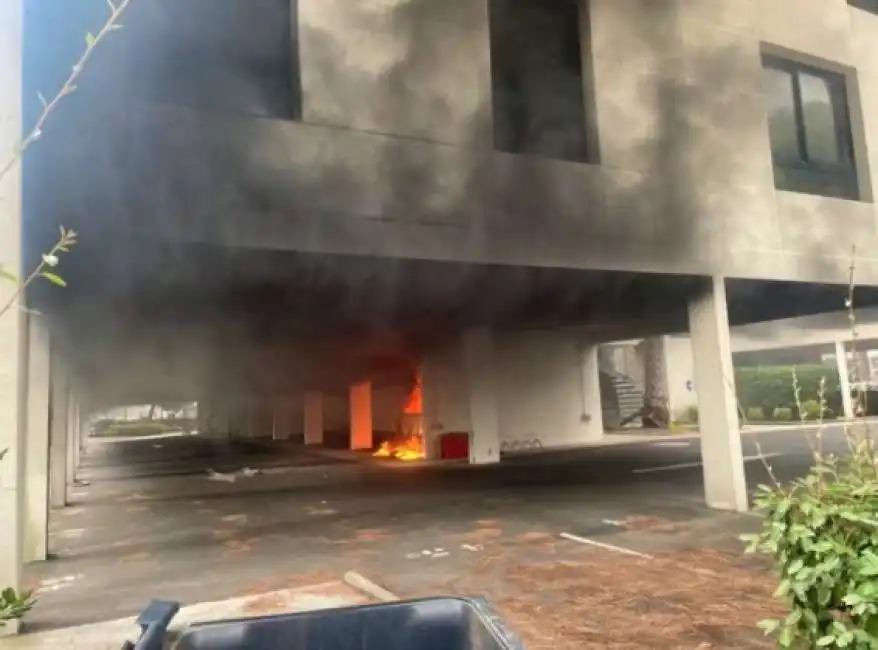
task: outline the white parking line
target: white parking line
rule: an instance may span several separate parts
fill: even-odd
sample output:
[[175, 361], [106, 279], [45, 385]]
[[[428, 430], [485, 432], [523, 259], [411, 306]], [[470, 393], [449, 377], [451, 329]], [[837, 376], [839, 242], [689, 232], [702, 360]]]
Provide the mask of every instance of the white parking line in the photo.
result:
[[600, 542], [568, 533], [563, 532], [558, 535], [567, 540], [615, 552], [626, 555], [637, 557], [644, 559], [653, 559], [652, 556], [630, 549]]
[[[695, 468], [702, 467], [704, 463], [700, 462], [681, 463], [679, 464], [633, 469], [631, 473], [639, 474]], [[749, 462], [781, 456], [779, 452], [774, 452], [761, 455], [744, 456], [744, 462]]]

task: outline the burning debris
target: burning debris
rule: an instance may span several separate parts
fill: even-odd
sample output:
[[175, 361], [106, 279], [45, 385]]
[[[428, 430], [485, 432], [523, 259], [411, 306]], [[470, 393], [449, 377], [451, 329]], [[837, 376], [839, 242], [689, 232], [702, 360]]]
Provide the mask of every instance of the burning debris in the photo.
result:
[[392, 439], [381, 444], [373, 456], [380, 458], [391, 458], [401, 461], [408, 462], [422, 460], [426, 457], [422, 425], [422, 388], [420, 377], [416, 377], [411, 391], [408, 400], [402, 410], [397, 428], [397, 435]]
[[424, 445], [422, 435], [416, 434], [403, 438], [398, 438], [382, 443], [379, 448], [372, 456], [382, 458], [393, 458], [402, 461], [412, 461], [423, 460], [425, 457]]

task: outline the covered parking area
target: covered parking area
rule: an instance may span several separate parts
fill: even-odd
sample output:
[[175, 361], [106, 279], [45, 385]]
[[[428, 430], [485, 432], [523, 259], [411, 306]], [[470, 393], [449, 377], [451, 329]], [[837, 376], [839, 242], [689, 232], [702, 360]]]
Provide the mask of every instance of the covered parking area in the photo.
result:
[[[617, 523], [644, 516], [673, 523], [683, 546], [715, 524], [716, 539], [729, 539], [728, 519], [711, 514], [703, 505], [745, 511], [759, 463], [745, 463], [756, 452], [738, 434], [733, 397], [724, 382], [721, 343], [730, 323], [754, 317], [753, 305], [797, 305], [830, 303], [843, 289], [764, 284], [711, 283], [701, 279], [323, 256], [319, 257], [159, 244], [126, 252], [126, 264], [97, 269], [87, 243], [65, 265], [66, 291], [43, 285], [34, 296], [46, 317], [28, 322], [29, 420], [22, 467], [27, 483], [22, 509], [28, 583], [44, 590], [34, 624], [55, 626], [133, 613], [148, 596], [166, 596], [191, 601], [225, 597], [268, 584], [282, 572], [284, 580], [313, 579], [343, 563], [379, 575], [415, 595], [425, 564], [435, 579], [452, 562], [469, 562], [495, 538], [565, 533], [643, 553], [672, 544], [672, 538], [639, 532], [637, 543]], [[605, 447], [597, 367], [588, 375], [589, 350], [604, 340], [691, 328], [696, 345], [710, 346], [695, 381], [714, 379], [716, 389], [700, 407], [704, 417], [722, 423], [686, 445], [649, 441]], [[447, 464], [376, 462], [370, 454], [379, 441], [377, 398], [385, 388], [405, 386], [414, 375], [423, 380], [425, 448], [432, 435], [463, 429], [471, 441], [467, 462]], [[88, 439], [85, 414], [110, 404], [196, 400], [209, 406], [198, 435], [109, 442]], [[507, 428], [520, 430], [525, 419], [557, 448], [536, 456], [500, 457]], [[368, 384], [371, 441], [356, 445], [356, 387]], [[320, 418], [307, 414], [307, 395], [320, 394]], [[332, 400], [343, 410], [336, 431], [327, 418]], [[235, 404], [251, 404], [249, 419], [233, 418]], [[804, 287], [812, 302], [786, 299]], [[95, 281], [114, 267], [113, 284]], [[316, 419], [321, 438], [307, 437]], [[253, 404], [271, 407], [257, 417]], [[50, 512], [38, 494], [53, 498]]]
[[[259, 588], [260, 582], [351, 562], [392, 569], [424, 556], [439, 573], [445, 558], [478, 552], [497, 536], [570, 533], [586, 539], [620, 534], [615, 523], [639, 516], [685, 519], [708, 505], [736, 512], [747, 508], [745, 466], [732, 387], [728, 324], [835, 307], [844, 289], [660, 274], [418, 260], [418, 247], [401, 256], [303, 254], [235, 245], [221, 220], [196, 195], [175, 203], [154, 198], [140, 177], [104, 178], [114, 156], [158, 131], [155, 115], [152, 130], [116, 149], [105, 132], [90, 143], [96, 165], [81, 164], [85, 155], [71, 146], [38, 187], [28, 183], [28, 162], [22, 210], [16, 182], [3, 189], [9, 210], [0, 238], [4, 260], [29, 269], [55, 237], [59, 218], [82, 233], [81, 243], [61, 264], [67, 289], [38, 283], [26, 298], [43, 316], [3, 320], [0, 449], [10, 450], [0, 475], [0, 557], [0, 584], [24, 584], [23, 563], [41, 586], [47, 624], [70, 622], [132, 611], [155, 594], [194, 600]], [[703, 436], [699, 447], [643, 446], [650, 462], [599, 449], [580, 455], [565, 448], [600, 444], [603, 433], [596, 347], [604, 341], [688, 330], [692, 334]], [[419, 378], [423, 386], [424, 447], [430, 456], [441, 433], [466, 432], [468, 463], [453, 467], [365, 462], [377, 440], [377, 392]], [[87, 415], [112, 404], [187, 399], [204, 405], [198, 438], [129, 441], [112, 448], [87, 441]], [[500, 463], [504, 442], [549, 438], [558, 453]], [[263, 210], [271, 192], [290, 193], [283, 175], [268, 188], [249, 176], [250, 208]], [[649, 470], [661, 455], [690, 473], [681, 483]], [[347, 456], [320, 454], [334, 430], [332, 402]], [[200, 240], [225, 241], [223, 246], [184, 238], [187, 208], [199, 216]], [[466, 242], [468, 250], [499, 248], [475, 231]], [[325, 216], [318, 210], [298, 219], [296, 232], [308, 234], [307, 221]], [[243, 210], [229, 213], [238, 228], [247, 220]], [[11, 144], [18, 138], [17, 127], [3, 132]], [[156, 218], [134, 222], [128, 211]], [[415, 574], [399, 571], [403, 588]], [[236, 479], [218, 481], [208, 470]]]

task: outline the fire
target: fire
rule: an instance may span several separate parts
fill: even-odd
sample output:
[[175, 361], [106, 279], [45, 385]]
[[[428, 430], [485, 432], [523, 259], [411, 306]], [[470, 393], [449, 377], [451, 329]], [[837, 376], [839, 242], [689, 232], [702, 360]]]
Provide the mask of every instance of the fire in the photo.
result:
[[413, 435], [407, 437], [389, 441], [382, 443], [378, 450], [373, 454], [375, 457], [388, 458], [393, 458], [402, 461], [415, 461], [425, 459], [423, 440], [420, 435]]
[[[392, 458], [402, 461], [415, 461], [425, 459], [425, 453], [423, 437], [420, 427], [422, 411], [422, 390], [420, 377], [416, 377], [415, 381], [406, 403], [403, 407], [399, 425], [400, 435], [389, 441], [382, 443], [373, 456], [383, 458]], [[415, 433], [411, 432], [414, 427]]]

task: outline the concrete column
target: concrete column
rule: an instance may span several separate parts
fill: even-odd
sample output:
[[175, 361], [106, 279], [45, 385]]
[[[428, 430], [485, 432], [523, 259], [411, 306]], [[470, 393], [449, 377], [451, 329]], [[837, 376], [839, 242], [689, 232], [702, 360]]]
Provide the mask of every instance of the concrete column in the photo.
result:
[[850, 372], [848, 366], [847, 351], [847, 347], [844, 341], [835, 341], [835, 353], [837, 366], [839, 377], [839, 383], [842, 401], [843, 413], [844, 417], [848, 419], [854, 418], [856, 414], [853, 401]]
[[245, 432], [244, 437], [251, 439], [256, 436], [256, 407], [254, 398], [251, 395], [246, 398]]
[[736, 399], [724, 277], [713, 276], [704, 294], [689, 304], [689, 320], [694, 368], [695, 389], [697, 394], [706, 503], [711, 507], [724, 510], [747, 511], [749, 506]]
[[77, 474], [80, 467], [82, 440], [82, 428], [81, 405], [79, 398], [77, 398], [73, 405], [73, 438], [74, 442], [73, 451], [73, 477], [71, 482], [75, 483]]
[[[0, 314], [0, 454], [4, 455], [0, 463], [0, 575], [0, 589], [7, 586], [20, 588], [23, 551], [25, 452], [23, 437], [25, 385], [23, 381], [26, 356], [24, 344], [24, 313], [14, 306]], [[22, 44], [23, 0], [12, 0], [0, 3], [0, 149], [5, 157], [15, 150], [22, 134]], [[21, 218], [21, 183], [20, 164], [15, 164], [0, 180], [0, 261], [7, 270], [19, 274], [22, 269]], [[14, 297], [17, 288], [14, 283], [0, 279], [0, 310]]]
[[312, 391], [304, 394], [304, 437], [306, 445], [319, 445], [323, 443], [324, 426], [323, 417], [323, 396], [321, 392]]
[[371, 381], [364, 381], [352, 385], [350, 389], [350, 450], [367, 450], [373, 447], [372, 389]]
[[78, 442], [77, 437], [76, 397], [72, 390], [68, 394], [67, 410], [66, 415], [67, 419], [66, 432], [67, 439], [66, 444], [66, 476], [68, 484], [74, 484], [77, 469], [76, 462], [76, 449]]
[[26, 436], [26, 475], [25, 494], [26, 510], [25, 514], [24, 561], [28, 562], [46, 560], [48, 551], [49, 457], [50, 361], [50, 343], [48, 331], [43, 320], [34, 316], [28, 316], [28, 340]]
[[489, 328], [477, 328], [464, 333], [463, 342], [465, 367], [469, 392], [469, 410], [471, 430], [469, 460], [471, 464], [499, 463], [500, 457], [499, 407], [493, 334]]
[[278, 425], [283, 423], [279, 421], [279, 412], [281, 404], [279, 400], [273, 398], [268, 401], [268, 406], [270, 413], [271, 426], [270, 427], [272, 440], [276, 441], [282, 439], [282, 436]]
[[422, 385], [422, 426], [425, 457], [428, 461], [440, 457], [440, 448], [441, 422], [439, 416], [439, 410], [440, 396], [439, 383], [436, 371], [436, 364], [431, 355], [427, 353], [421, 361], [419, 369]]
[[51, 367], [50, 426], [50, 501], [52, 506], [57, 508], [67, 506], [67, 447], [68, 403], [69, 393], [67, 381], [63, 368], [57, 358], [52, 360]]
[[582, 387], [583, 411], [582, 418], [584, 443], [598, 442], [604, 438], [604, 430], [600, 383], [599, 358], [599, 345], [594, 345], [584, 348], [582, 356]]

